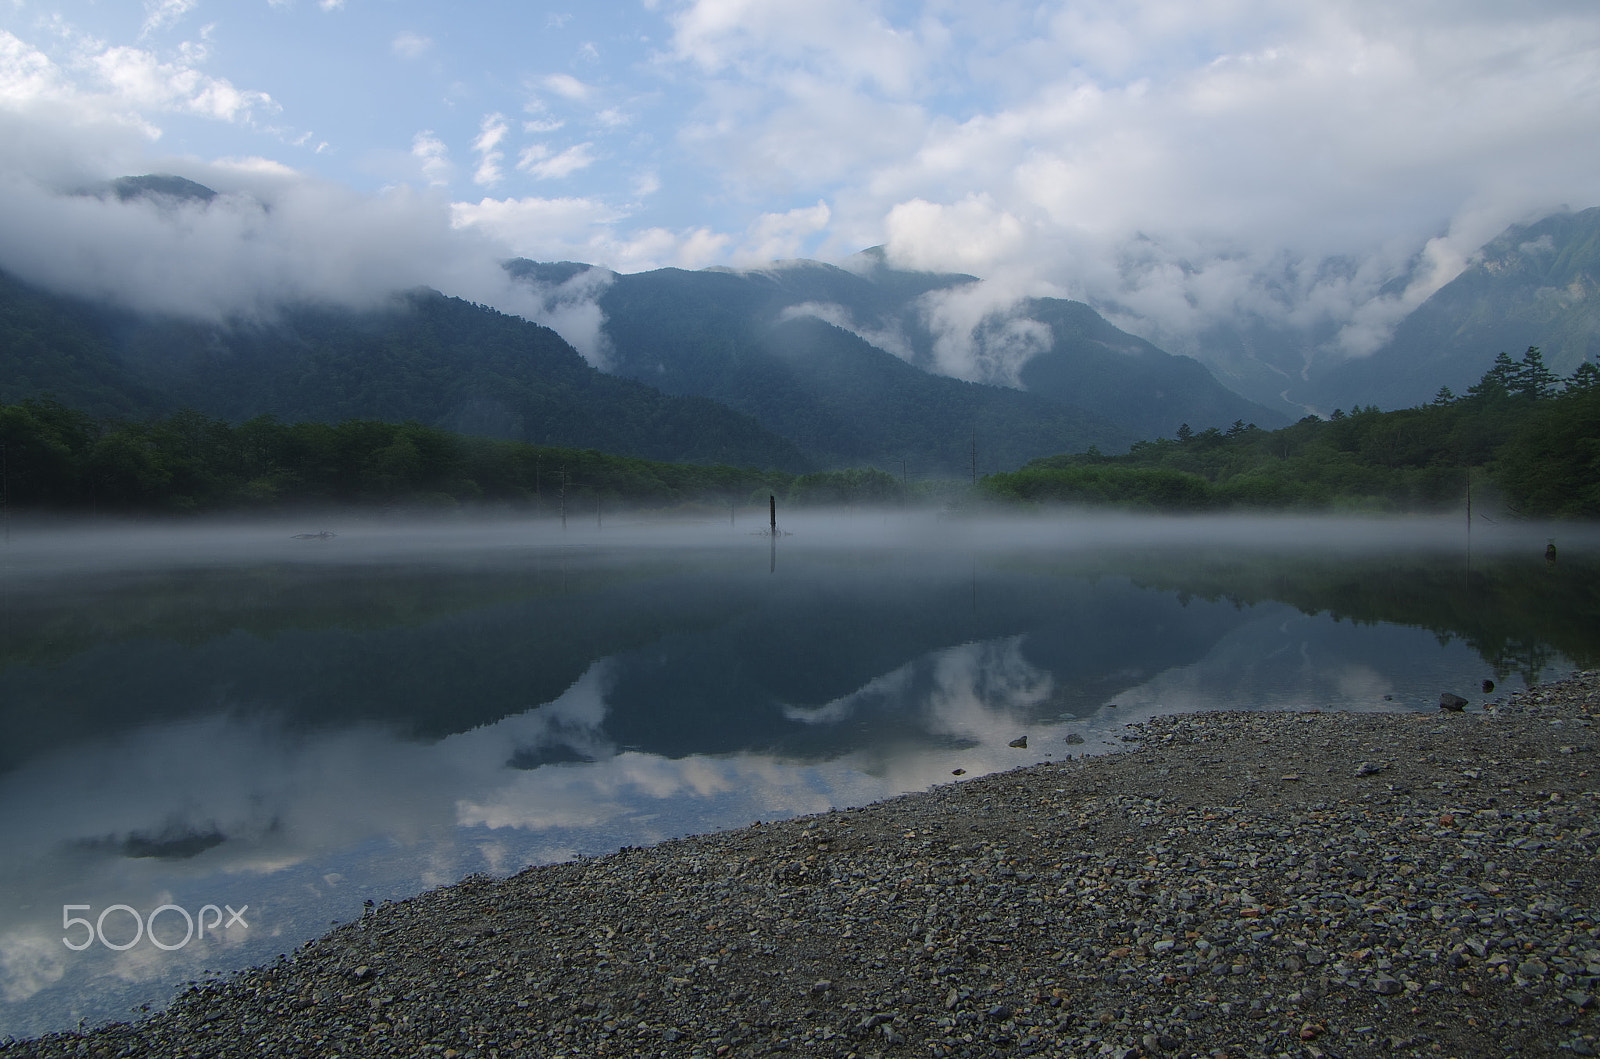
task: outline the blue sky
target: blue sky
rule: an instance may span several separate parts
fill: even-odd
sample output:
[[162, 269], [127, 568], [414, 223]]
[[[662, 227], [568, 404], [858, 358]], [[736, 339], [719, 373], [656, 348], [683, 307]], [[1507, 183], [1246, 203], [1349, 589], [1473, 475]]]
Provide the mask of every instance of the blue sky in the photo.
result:
[[[1345, 352], [1362, 354], [1504, 226], [1561, 207], [1600, 205], [1600, 9], [1590, 0], [1360, 2], [1356, 0], [991, 0], [624, 0], [584, 5], [482, 2], [449, 6], [400, 0], [160, 0], [143, 3], [0, 0], [0, 267], [54, 287], [112, 295], [134, 305], [220, 315], [299, 295], [358, 301], [395, 286], [425, 284], [538, 317], [552, 307], [517, 305], [492, 265], [507, 256], [585, 260], [625, 272], [664, 266], [756, 265], [800, 255], [834, 261], [879, 243], [903, 266], [971, 271], [987, 282], [956, 314], [977, 318], [1029, 293], [1081, 298], [1177, 352], [1206, 326], [1241, 315], [1336, 331]], [[112, 175], [175, 171], [219, 189], [231, 205], [197, 216], [124, 212], [68, 194]]]

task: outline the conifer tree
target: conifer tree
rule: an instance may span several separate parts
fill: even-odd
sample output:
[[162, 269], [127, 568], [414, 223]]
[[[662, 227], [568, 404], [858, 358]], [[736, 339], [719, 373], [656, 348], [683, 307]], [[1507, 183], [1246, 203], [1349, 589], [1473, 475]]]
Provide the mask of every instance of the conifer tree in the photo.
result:
[[1586, 392], [1600, 387], [1600, 370], [1593, 361], [1585, 360], [1578, 367], [1566, 382], [1565, 387], [1566, 392]]
[[1545, 366], [1540, 349], [1535, 346], [1530, 346], [1515, 370], [1510, 388], [1519, 395], [1534, 400], [1543, 400], [1555, 396], [1557, 380], [1555, 375]]

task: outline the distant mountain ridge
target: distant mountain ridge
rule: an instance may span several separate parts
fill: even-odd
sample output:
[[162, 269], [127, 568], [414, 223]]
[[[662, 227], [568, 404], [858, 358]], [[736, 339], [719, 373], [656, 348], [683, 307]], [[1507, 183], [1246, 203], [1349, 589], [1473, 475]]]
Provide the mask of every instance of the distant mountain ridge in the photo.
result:
[[1311, 383], [1323, 400], [1339, 407], [1368, 402], [1392, 408], [1427, 402], [1444, 385], [1461, 394], [1487, 371], [1501, 351], [1517, 357], [1529, 346], [1539, 346], [1547, 366], [1558, 375], [1569, 376], [1583, 361], [1600, 355], [1600, 209], [1558, 213], [1527, 225], [1514, 225], [1482, 248], [1468, 268], [1433, 294], [1399, 324], [1390, 340], [1371, 356], [1340, 363], [1312, 376]]
[[[1271, 428], [1304, 411], [1374, 404], [1392, 409], [1427, 402], [1441, 386], [1464, 392], [1500, 354], [1539, 345], [1550, 368], [1562, 377], [1600, 353], [1600, 207], [1512, 226], [1477, 252], [1470, 266], [1401, 321], [1384, 347], [1359, 360], [1330, 357], [1335, 325], [1300, 331], [1253, 316], [1217, 326], [1189, 356], [1173, 355], [1109, 322], [1089, 304], [1033, 297], [983, 316], [974, 275], [896, 270], [880, 247], [864, 251], [839, 267], [812, 261], [780, 262], [763, 269], [660, 270], [585, 282], [585, 263], [508, 261], [511, 276], [547, 290], [573, 282], [604, 314], [604, 346], [598, 371], [551, 329], [431, 291], [400, 293], [384, 308], [360, 311], [323, 305], [283, 306], [271, 324], [141, 317], [100, 304], [50, 295], [0, 273], [0, 401], [50, 394], [96, 415], [131, 416], [172, 410], [181, 403], [234, 421], [265, 413], [288, 419], [409, 418], [448, 429], [688, 462], [726, 461], [791, 469], [863, 464], [940, 475], [1009, 469], [1036, 457], [1097, 447], [1115, 453], [1140, 440], [1244, 422]], [[82, 193], [176, 210], [202, 208], [217, 192], [180, 176], [153, 174], [112, 180]], [[1333, 280], [1358, 262], [1331, 262]]]
[[[1548, 366], [1563, 377], [1585, 360], [1600, 355], [1600, 207], [1574, 212], [1565, 210], [1526, 224], [1513, 225], [1475, 252], [1468, 266], [1399, 321], [1388, 340], [1369, 355], [1352, 358], [1338, 350], [1339, 323], [1326, 319], [1303, 328], [1248, 312], [1214, 325], [1196, 337], [1189, 351], [1236, 391], [1293, 415], [1375, 404], [1390, 410], [1430, 401], [1441, 385], [1459, 393], [1478, 380], [1501, 351], [1518, 358], [1529, 346], [1540, 346]], [[1382, 296], [1397, 296], [1415, 280], [1420, 257], [1379, 291]], [[1327, 280], [1354, 279], [1356, 262], [1326, 262]]]
[[70, 406], [101, 416], [141, 416], [188, 407], [237, 422], [267, 413], [281, 419], [331, 422], [351, 418], [416, 421], [456, 431], [668, 460], [725, 463], [803, 470], [811, 463], [793, 444], [762, 428], [755, 420], [703, 398], [665, 395], [649, 386], [597, 371], [551, 329], [428, 290], [397, 295], [386, 308], [361, 312], [320, 306], [285, 307], [276, 322], [222, 325], [170, 318], [148, 318], [43, 293], [0, 274], [0, 402], [50, 395]]
[[[939, 366], [938, 339], [917, 299], [978, 282], [969, 275], [902, 272], [886, 267], [880, 253], [869, 251], [844, 268], [808, 261], [787, 262], [764, 270], [663, 270], [612, 277], [597, 298], [605, 320], [608, 369], [674, 393], [705, 395], [751, 415], [827, 463], [872, 462], [948, 473], [969, 468], [974, 431], [980, 470], [1010, 467], [1038, 455], [1096, 447], [1119, 452], [1142, 437], [1173, 433], [1185, 421], [1197, 429], [1245, 420], [1272, 427], [1286, 419], [1221, 387], [1197, 361], [1168, 354], [1112, 326], [1086, 305], [1038, 298], [999, 319], [999, 327], [1017, 322], [1036, 347], [1018, 369], [1017, 387], [965, 381], [928, 370]], [[589, 267], [574, 262], [546, 263], [518, 260], [506, 265], [512, 275], [547, 290], [570, 282]]]
[[[970, 472], [975, 431], [979, 470], [1017, 465], [1034, 455], [1097, 444], [1121, 450], [1137, 438], [1106, 420], [1011, 390], [934, 376], [870, 344], [851, 332], [807, 314], [780, 319], [779, 309], [817, 294], [814, 269], [796, 288], [779, 289], [768, 274], [739, 274], [724, 270], [693, 272], [671, 269], [619, 278], [599, 297], [612, 347], [607, 367], [623, 376], [650, 383], [669, 393], [702, 395], [750, 415], [828, 465], [871, 463], [909, 472], [946, 474]], [[542, 266], [517, 262], [509, 266], [520, 277], [550, 276]]]
[[[893, 270], [880, 250], [868, 250], [844, 268], [804, 261], [764, 270], [661, 271], [615, 278], [600, 294], [612, 355], [598, 372], [551, 329], [425, 290], [396, 294], [384, 308], [360, 310], [317, 304], [280, 305], [270, 322], [144, 316], [81, 299], [56, 297], [0, 274], [0, 400], [49, 395], [99, 416], [139, 416], [188, 407], [235, 422], [265, 414], [288, 420], [408, 419], [456, 431], [690, 462], [730, 462], [787, 469], [869, 464], [910, 473], [947, 475], [1007, 469], [1039, 456], [1094, 447], [1119, 452], [1142, 437], [1246, 419], [1272, 426], [1273, 414], [1224, 390], [1199, 366], [1115, 329], [1086, 306], [1043, 299], [983, 324], [974, 343], [990, 361], [975, 360], [967, 380], [943, 374], [952, 350], [921, 308], [923, 300], [979, 283], [975, 276]], [[217, 192], [184, 177], [149, 173], [84, 189], [83, 195], [150, 202], [163, 210], [205, 208]], [[568, 282], [589, 266], [512, 262], [511, 273], [547, 286]]]

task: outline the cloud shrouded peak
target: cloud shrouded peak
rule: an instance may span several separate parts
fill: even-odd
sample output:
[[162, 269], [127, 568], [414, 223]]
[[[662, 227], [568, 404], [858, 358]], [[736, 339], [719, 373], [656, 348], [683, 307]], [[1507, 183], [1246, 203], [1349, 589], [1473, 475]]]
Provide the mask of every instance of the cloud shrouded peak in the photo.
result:
[[[615, 270], [753, 264], [788, 255], [837, 260], [878, 243], [899, 267], [962, 271], [986, 278], [986, 304], [1045, 293], [1088, 300], [1140, 335], [1181, 352], [1209, 330], [1244, 318], [1314, 336], [1326, 355], [1362, 355], [1378, 347], [1397, 321], [1509, 223], [1600, 200], [1600, 7], [1575, 0], [1393, 4], [1354, 0], [1308, 5], [1290, 0], [1077, 0], [975, 7], [913, 0], [693, 0], [445, 25], [419, 2], [334, 9], [302, 1], [219, 10], [185, 0], [154, 0], [130, 18], [84, 0], [66, 0], [46, 23], [23, 4], [0, 11], [0, 114], [11, 128], [0, 161], [20, 215], [41, 191], [142, 173], [175, 172], [202, 181], [227, 159], [264, 158], [295, 174], [273, 193], [299, 203], [346, 195], [350, 222], [326, 225], [326, 238], [370, 239], [369, 249], [325, 247], [321, 258], [375, 259], [372, 277], [453, 275], [468, 252], [591, 261]], [[73, 236], [93, 264], [78, 274], [88, 286], [123, 273], [130, 244], [119, 222]], [[205, 215], [255, 225], [231, 189]], [[383, 215], [389, 230], [355, 223]]]

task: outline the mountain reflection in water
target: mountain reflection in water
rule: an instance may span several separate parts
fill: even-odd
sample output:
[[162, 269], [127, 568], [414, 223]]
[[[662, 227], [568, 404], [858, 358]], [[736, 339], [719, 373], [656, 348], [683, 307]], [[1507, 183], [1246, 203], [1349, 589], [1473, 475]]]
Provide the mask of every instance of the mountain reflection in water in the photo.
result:
[[[1217, 708], [1431, 709], [1446, 689], [1478, 701], [1481, 679], [1545, 679], [1600, 658], [1600, 588], [1592, 539], [1569, 527], [1480, 534], [1470, 566], [1448, 523], [1085, 519], [994, 526], [911, 515], [786, 523], [795, 535], [775, 543], [720, 526], [635, 526], [566, 534], [549, 525], [340, 526], [335, 540], [295, 541], [275, 527], [194, 528], [176, 542], [140, 530], [20, 534], [0, 555], [0, 844], [0, 1034], [28, 1034], [126, 1015], [199, 974], [265, 961], [361, 911], [363, 900], [397, 899], [462, 877], [867, 801], [997, 769], [1121, 745], [1122, 725], [1160, 713]], [[160, 905], [249, 907], [246, 921], [169, 951], [148, 944], [74, 951], [63, 944], [62, 905], [117, 905], [146, 914]], [[1559, 567], [1543, 562], [1545, 536], [1563, 537]]]

